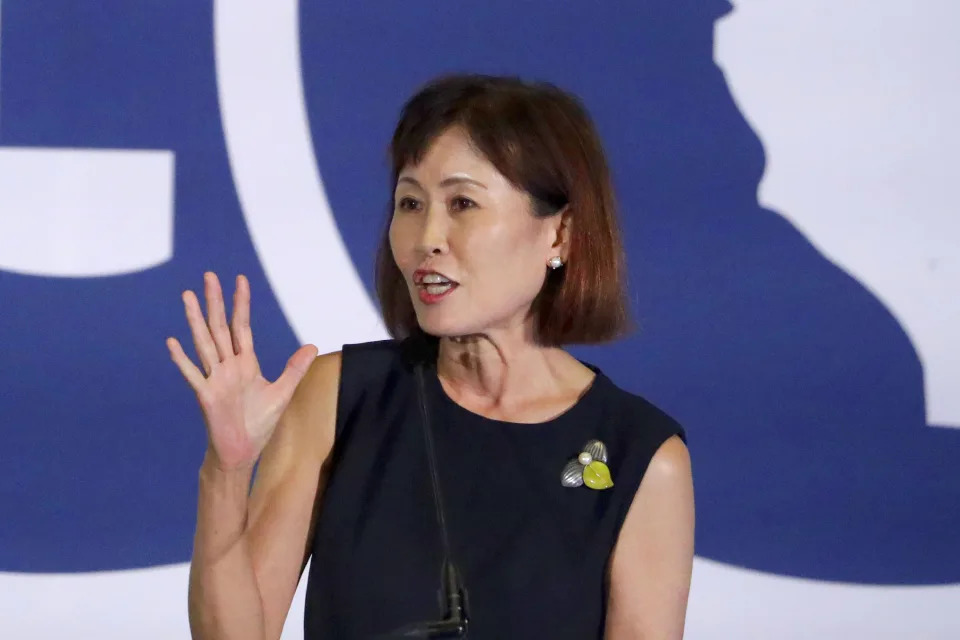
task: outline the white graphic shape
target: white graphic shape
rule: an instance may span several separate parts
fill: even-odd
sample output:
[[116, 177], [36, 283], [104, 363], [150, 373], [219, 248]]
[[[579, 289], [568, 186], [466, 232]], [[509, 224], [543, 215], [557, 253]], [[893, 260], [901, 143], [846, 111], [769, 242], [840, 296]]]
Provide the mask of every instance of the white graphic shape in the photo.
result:
[[[770, 575], [696, 557], [684, 636], [685, 640], [727, 640], [731, 638], [793, 640], [903, 639], [952, 640], [959, 636], [954, 605], [960, 600], [960, 586], [909, 587], [872, 587], [823, 582]], [[186, 604], [189, 565], [180, 564], [149, 569], [64, 575], [0, 573], [0, 637], [59, 640], [67, 628], [73, 638], [160, 640], [189, 637]], [[281, 640], [303, 640], [303, 581], [289, 613]]]
[[943, 0], [848, 0], [842, 3], [829, 0], [737, 0], [735, 10], [718, 24], [716, 56], [739, 107], [762, 140], [767, 156], [766, 171], [760, 186], [759, 201], [792, 221], [825, 256], [858, 279], [889, 308], [911, 339], [924, 368], [927, 421], [933, 425], [960, 427], [960, 208], [956, 192], [960, 171], [956, 156], [960, 143], [960, 63], [960, 42], [954, 31], [960, 20], [960, 4]]
[[960, 637], [960, 625], [955, 614], [956, 603], [960, 601], [960, 585], [940, 586], [869, 586], [836, 582], [827, 582], [776, 575], [735, 567], [699, 557], [695, 559], [684, 640], [726, 640], [734, 638], [745, 640], [902, 640], [950, 640]]
[[0, 269], [37, 276], [96, 277], [141, 271], [163, 263], [171, 259], [173, 244], [173, 153], [165, 151], [137, 151], [0, 148]]
[[[144, 569], [67, 574], [0, 573], [0, 638], [29, 638], [33, 640], [60, 640], [68, 629], [70, 638], [108, 640], [165, 640], [190, 638], [187, 604], [189, 564], [178, 564]], [[291, 607], [283, 640], [303, 640], [303, 595], [301, 591]]]
[[[252, 0], [216, 1], [214, 11], [215, 55], [221, 115], [232, 173], [250, 235], [277, 301], [301, 343], [314, 343], [322, 353], [339, 349], [343, 343], [379, 339], [387, 337], [378, 313], [367, 294], [341, 238], [322, 183], [312, 143], [302, 84], [298, 5], [295, 0], [276, 0], [268, 4]], [[370, 219], [381, 220], [373, 211]]]
[[[276, 0], [268, 4], [252, 0], [217, 1], [214, 6], [214, 40], [220, 109], [230, 166], [248, 230], [271, 289], [300, 343], [314, 343], [322, 353], [337, 350], [345, 343], [382, 339], [387, 336], [378, 312], [368, 297], [342, 240], [324, 189], [311, 140], [300, 59], [299, 12], [297, 0]], [[302, 640], [305, 587], [309, 563], [297, 590], [283, 630], [282, 640]]]
[[173, 153], [165, 150], [101, 150], [34, 148], [0, 148], [0, 269], [32, 275], [55, 277], [99, 277], [139, 271], [156, 266], [170, 259], [173, 249]]

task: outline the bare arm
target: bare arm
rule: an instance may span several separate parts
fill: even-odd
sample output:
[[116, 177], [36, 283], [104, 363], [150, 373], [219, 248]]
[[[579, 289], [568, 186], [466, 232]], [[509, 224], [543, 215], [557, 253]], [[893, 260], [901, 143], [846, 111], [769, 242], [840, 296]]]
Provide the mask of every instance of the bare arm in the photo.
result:
[[647, 469], [626, 517], [611, 557], [609, 598], [605, 635], [606, 640], [681, 640], [683, 634], [694, 552], [694, 500], [691, 465], [687, 447], [678, 436], [671, 436], [656, 452]]
[[309, 547], [327, 474], [326, 462], [332, 447], [341, 354], [335, 353], [317, 357], [298, 388], [261, 456], [255, 482], [248, 498], [250, 469], [223, 472], [207, 457], [201, 467], [198, 518], [188, 600], [193, 637], [200, 640], [252, 638], [258, 640], [279, 638], [298, 583], [310, 552]]
[[262, 605], [254, 574], [245, 533], [247, 525], [248, 490], [253, 468], [221, 472], [209, 456], [205, 456], [199, 475], [198, 512], [189, 580], [188, 609], [192, 637], [198, 639], [231, 638], [265, 640]]
[[[233, 320], [228, 328], [219, 281], [213, 272], [204, 273], [208, 318], [206, 322], [194, 292], [185, 291], [182, 300], [203, 371], [188, 358], [176, 338], [166, 340], [172, 358], [196, 394], [207, 426], [208, 446], [199, 474], [198, 511], [188, 595], [188, 608], [192, 635], [199, 640], [265, 640], [278, 637], [309, 552], [309, 545], [333, 443], [341, 358], [339, 352], [317, 357], [315, 345], [303, 345], [290, 358], [282, 374], [272, 383], [263, 378], [255, 353], [249, 320], [250, 286], [243, 275], [237, 276]], [[253, 490], [249, 490], [253, 466], [260, 459]]]
[[309, 402], [294, 402], [282, 420], [278, 429], [264, 451], [252, 491], [248, 511], [250, 519], [247, 536], [254, 570], [263, 605], [267, 639], [278, 639], [304, 567], [311, 553], [310, 547], [321, 500], [329, 473], [329, 458], [333, 446], [341, 361], [341, 353], [337, 352], [318, 357], [305, 379], [310, 395]]

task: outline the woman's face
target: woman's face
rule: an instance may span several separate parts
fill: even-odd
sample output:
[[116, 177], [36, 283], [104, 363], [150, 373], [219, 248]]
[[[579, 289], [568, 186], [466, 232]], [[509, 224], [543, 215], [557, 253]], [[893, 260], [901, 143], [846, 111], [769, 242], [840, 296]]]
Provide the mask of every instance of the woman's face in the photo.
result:
[[[462, 130], [453, 127], [437, 137], [418, 166], [407, 166], [400, 172], [394, 195], [394, 208], [389, 234], [392, 254], [406, 282], [420, 326], [428, 333], [439, 336], [458, 336], [514, 327], [525, 322], [532, 302], [543, 285], [550, 256], [565, 255], [555, 244], [561, 216], [538, 218], [533, 215], [529, 196], [509, 183], [493, 165], [472, 148]], [[429, 284], [431, 279], [447, 278], [452, 284]]]

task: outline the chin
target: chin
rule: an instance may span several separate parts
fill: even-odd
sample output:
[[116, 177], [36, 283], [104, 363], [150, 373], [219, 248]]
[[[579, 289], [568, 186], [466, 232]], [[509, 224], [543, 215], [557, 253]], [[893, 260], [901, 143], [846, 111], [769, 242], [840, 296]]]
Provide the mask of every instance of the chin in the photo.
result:
[[464, 336], [479, 332], [481, 328], [472, 323], [457, 322], [452, 319], [433, 317], [431, 318], [423, 316], [431, 314], [418, 314], [417, 318], [420, 329], [426, 333], [439, 338]]

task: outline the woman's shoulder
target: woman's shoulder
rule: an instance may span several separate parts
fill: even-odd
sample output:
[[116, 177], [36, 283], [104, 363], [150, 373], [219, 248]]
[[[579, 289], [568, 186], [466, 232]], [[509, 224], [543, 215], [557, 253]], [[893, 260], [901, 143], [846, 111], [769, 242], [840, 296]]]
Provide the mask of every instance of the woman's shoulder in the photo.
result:
[[409, 369], [418, 362], [424, 361], [428, 362], [435, 359], [437, 347], [436, 339], [425, 335], [413, 335], [408, 337], [398, 338], [392, 338], [356, 343], [348, 343], [343, 345], [342, 351], [344, 359], [359, 363], [365, 367], [401, 367]]
[[640, 392], [629, 390], [608, 376], [600, 372], [603, 377], [603, 403], [609, 416], [630, 433], [652, 437], [656, 439], [664, 439], [672, 435], [677, 435], [686, 443], [687, 439], [686, 430], [679, 420], [666, 410]]
[[367, 354], [371, 356], [382, 355], [405, 356], [429, 347], [430, 339], [416, 336], [410, 336], [402, 338], [390, 338], [354, 343], [344, 343], [342, 349], [344, 353], [359, 354]]
[[404, 341], [396, 338], [384, 338], [386, 339], [375, 340], [353, 343], [343, 343], [343, 350], [361, 351], [393, 349], [397, 348]]
[[411, 350], [410, 339], [403, 339], [389, 338], [378, 340], [343, 344], [341, 351], [345, 366], [358, 366], [364, 369], [368, 369], [401, 364], [409, 359], [408, 354]]
[[391, 338], [355, 343], [345, 343], [342, 347], [342, 384], [349, 388], [372, 388], [382, 385], [390, 385], [398, 378], [409, 377], [416, 363], [426, 357], [423, 345], [414, 338]]

